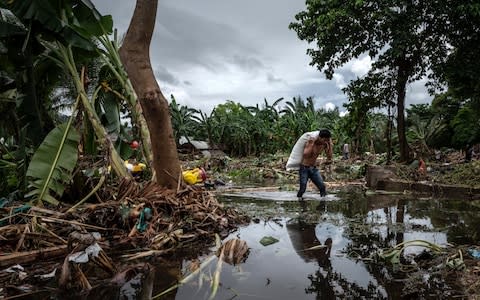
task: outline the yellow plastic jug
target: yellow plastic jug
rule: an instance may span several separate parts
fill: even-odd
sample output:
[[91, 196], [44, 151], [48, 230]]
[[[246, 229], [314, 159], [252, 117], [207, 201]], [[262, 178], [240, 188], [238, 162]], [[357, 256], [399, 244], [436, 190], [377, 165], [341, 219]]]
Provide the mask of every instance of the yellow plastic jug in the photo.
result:
[[195, 169], [183, 171], [182, 174], [184, 180], [187, 184], [191, 185], [205, 181], [207, 176], [205, 170], [202, 168], [195, 168]]
[[124, 164], [128, 171], [134, 175], [140, 173], [146, 169], [146, 165], [142, 163], [138, 163], [134, 161], [130, 160], [126, 160], [125, 159]]

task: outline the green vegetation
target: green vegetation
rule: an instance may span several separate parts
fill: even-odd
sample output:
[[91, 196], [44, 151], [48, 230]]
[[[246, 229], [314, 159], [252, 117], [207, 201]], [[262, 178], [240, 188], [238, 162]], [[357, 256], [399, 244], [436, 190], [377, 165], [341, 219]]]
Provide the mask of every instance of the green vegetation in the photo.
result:
[[[230, 100], [217, 106], [208, 114], [197, 109], [179, 104], [172, 94], [169, 106], [173, 131], [176, 141], [182, 136], [192, 140], [205, 140], [231, 157], [256, 157], [261, 168], [261, 158], [278, 159], [279, 166], [285, 162], [273, 155], [288, 153], [298, 138], [305, 132], [326, 128], [332, 131], [337, 154], [344, 143], [350, 143], [352, 157], [364, 159], [366, 154], [386, 154], [385, 162], [410, 160], [414, 151], [426, 158], [431, 157], [436, 149], [464, 149], [466, 145], [480, 143], [480, 94], [478, 73], [480, 57], [480, 4], [469, 1], [386, 1], [380, 2], [358, 1], [308, 0], [306, 10], [296, 15], [290, 26], [302, 40], [310, 41], [312, 63], [330, 79], [336, 70], [354, 58], [369, 55], [374, 63], [372, 69], [365, 77], [352, 81], [344, 90], [349, 102], [344, 105], [349, 114], [341, 117], [339, 108], [328, 110], [316, 108], [314, 98], [309, 95], [300, 95], [291, 99], [261, 100], [264, 95], [258, 95], [260, 104], [249, 107]], [[81, 190], [88, 191], [104, 177], [97, 171], [111, 169], [110, 182], [127, 175], [122, 160], [134, 157], [145, 162], [152, 169], [152, 153], [150, 147], [150, 133], [138, 108], [138, 101], [118, 55], [119, 43], [115, 35], [111, 36], [113, 25], [111, 16], [101, 16], [89, 0], [50, 1], [39, 6], [36, 0], [0, 0], [0, 177], [0, 196], [10, 200], [21, 199], [39, 182], [36, 188], [52, 202], [70, 200], [62, 193], [63, 189], [53, 189], [53, 178], [65, 184], [81, 181]], [[50, 132], [68, 120], [80, 139], [74, 139], [79, 153], [62, 157], [59, 151], [47, 151], [41, 155], [49, 166], [41, 166], [50, 172], [34, 175], [26, 170], [36, 170], [36, 157]], [[434, 99], [432, 103], [404, 108], [407, 84], [426, 78]], [[231, 173], [237, 176], [260, 176], [260, 173], [238, 168]], [[139, 151], [132, 150], [129, 145], [132, 140], [140, 141]], [[60, 149], [63, 139], [57, 138], [53, 149]], [[64, 169], [58, 163], [60, 158], [70, 168]], [[35, 198], [40, 204], [47, 199]]]
[[[408, 84], [426, 77], [430, 79], [429, 86], [447, 83], [450, 89], [456, 91], [457, 97], [465, 102], [474, 99], [478, 102], [478, 79], [472, 78], [479, 61], [473, 62], [471, 58], [478, 58], [479, 52], [472, 42], [479, 42], [480, 14], [480, 3], [472, 1], [400, 1], [396, 0], [374, 1], [352, 0], [341, 1], [333, 0], [310, 0], [306, 2], [307, 9], [295, 15], [296, 22], [290, 24], [291, 29], [295, 30], [300, 39], [309, 42], [307, 53], [311, 58], [311, 63], [331, 79], [336, 69], [356, 58], [367, 55], [373, 60], [372, 68], [366, 76], [353, 81], [345, 90], [349, 92], [351, 101], [363, 103], [352, 105], [358, 108], [351, 111], [361, 120], [364, 113], [374, 107], [396, 107], [396, 124], [400, 161], [407, 161], [411, 154], [406, 136], [405, 115], [405, 97]], [[465, 81], [457, 80], [465, 76]], [[460, 71], [457, 67], [465, 67]]]

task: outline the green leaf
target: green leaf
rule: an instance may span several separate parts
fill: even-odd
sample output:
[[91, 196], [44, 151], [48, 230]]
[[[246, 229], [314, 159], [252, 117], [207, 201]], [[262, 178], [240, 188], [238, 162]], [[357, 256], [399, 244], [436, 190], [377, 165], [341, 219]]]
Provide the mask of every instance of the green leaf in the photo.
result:
[[260, 241], [260, 242], [263, 246], [267, 246], [278, 242], [279, 240], [273, 237], [269, 236], [264, 236]]
[[88, 38], [92, 36], [101, 36], [105, 34], [111, 34], [113, 26], [113, 20], [111, 15], [103, 16], [98, 12], [92, 3], [88, 0], [82, 0], [82, 5], [78, 5], [72, 10], [78, 20], [78, 24], [72, 24], [78, 32], [83, 32], [85, 37]]
[[47, 28], [53, 31], [59, 31], [62, 27], [62, 22], [57, 16], [56, 10], [50, 1], [36, 0], [24, 0], [22, 1], [17, 0], [13, 1], [8, 1], [8, 8], [18, 17], [23, 20], [36, 20], [43, 24]]
[[75, 128], [71, 128], [66, 124], [61, 124], [49, 133], [35, 153], [26, 173], [30, 180], [29, 187], [30, 191], [26, 196], [33, 196], [33, 200], [41, 202], [45, 201], [55, 205], [59, 203], [54, 196], [61, 196], [64, 191], [65, 185], [69, 183], [72, 177], [72, 173], [77, 162], [78, 151], [77, 147], [80, 139], [80, 135]]
[[8, 10], [1, 8], [0, 9], [0, 37], [9, 37], [15, 35], [21, 34], [25, 34], [27, 31], [26, 29], [20, 21]]
[[120, 109], [119, 104], [116, 100], [111, 94], [107, 94], [103, 102], [104, 114], [106, 121], [107, 122], [103, 124], [109, 133], [116, 133], [118, 136], [120, 133], [121, 126], [120, 119]]
[[[64, 44], [89, 51], [93, 51], [96, 47], [91, 41], [92, 37], [112, 33], [113, 21], [111, 15], [102, 16], [98, 11], [90, 0], [51, 0], [47, 1], [41, 0], [12, 0], [8, 1], [0, 1], [0, 7], [6, 7], [21, 21], [25, 24], [32, 22], [42, 25], [34, 31], [41, 33], [43, 38], [52, 37], [57, 40], [62, 40]], [[0, 27], [0, 33], [8, 29]]]

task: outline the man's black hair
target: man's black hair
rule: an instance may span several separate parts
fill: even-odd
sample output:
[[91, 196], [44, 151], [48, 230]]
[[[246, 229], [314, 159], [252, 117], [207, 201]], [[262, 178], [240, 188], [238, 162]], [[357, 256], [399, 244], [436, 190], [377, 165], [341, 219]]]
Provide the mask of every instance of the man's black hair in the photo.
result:
[[319, 137], [324, 138], [331, 138], [331, 132], [327, 129], [320, 129], [319, 132]]

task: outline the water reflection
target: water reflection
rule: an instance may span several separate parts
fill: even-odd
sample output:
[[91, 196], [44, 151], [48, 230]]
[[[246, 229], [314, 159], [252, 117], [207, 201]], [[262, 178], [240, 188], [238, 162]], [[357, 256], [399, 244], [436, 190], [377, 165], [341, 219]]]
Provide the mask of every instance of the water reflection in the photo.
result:
[[[306, 290], [306, 294], [313, 294], [316, 299], [325, 299], [361, 297], [366, 297], [370, 299], [383, 298], [387, 297], [384, 289], [368, 271], [362, 262], [354, 261], [346, 256], [343, 252], [351, 242], [347, 237], [344, 232], [346, 221], [343, 215], [333, 212], [330, 213], [327, 208], [330, 203], [322, 201], [315, 207], [316, 212], [321, 212], [320, 219], [321, 221], [317, 223], [307, 223], [302, 215], [287, 222], [286, 228], [293, 247], [296, 253], [306, 262], [315, 261], [319, 267], [314, 273], [306, 275], [311, 284]], [[324, 247], [317, 249], [323, 243]]]
[[312, 274], [308, 274], [307, 277], [311, 282], [310, 286], [306, 288], [306, 294], [315, 294], [317, 298], [320, 297], [324, 297], [324, 299], [330, 299], [334, 298], [335, 294], [332, 283], [333, 279], [332, 271], [332, 267], [330, 259], [333, 241], [332, 237], [329, 235], [321, 235], [324, 241], [323, 245], [316, 235], [316, 225], [303, 222], [302, 218], [299, 218], [293, 222], [289, 222], [286, 227], [291, 242], [296, 254], [306, 262], [316, 262], [319, 268]]
[[[424, 288], [414, 292], [405, 290], [406, 274], [394, 271], [383, 264], [378, 264], [359, 258], [367, 258], [376, 250], [394, 246], [405, 241], [421, 239], [440, 244], [470, 241], [478, 243], [479, 222], [476, 216], [479, 210], [476, 205], [454, 200], [412, 199], [404, 195], [365, 195], [361, 193], [339, 193], [336, 201], [307, 201], [303, 203], [290, 200], [290, 194], [280, 195], [276, 192], [269, 198], [268, 192], [263, 192], [258, 199], [255, 194], [228, 196], [222, 199], [225, 204], [247, 212], [257, 221], [233, 233], [229, 238], [239, 238], [247, 242], [251, 251], [245, 263], [235, 266], [223, 264], [220, 287], [215, 299], [373, 299], [438, 298], [448, 291], [450, 296], [460, 294], [445, 283], [439, 288], [427, 289], [428, 285], [420, 280], [417, 284], [424, 284]], [[202, 286], [200, 278], [179, 288], [174, 299], [207, 299], [210, 293], [207, 275]], [[265, 236], [275, 237], [280, 242], [264, 247], [258, 242]], [[424, 249], [408, 247], [407, 255], [419, 254]], [[205, 270], [205, 274], [214, 274], [215, 263], [211, 269]]]

